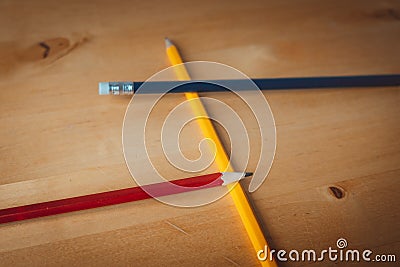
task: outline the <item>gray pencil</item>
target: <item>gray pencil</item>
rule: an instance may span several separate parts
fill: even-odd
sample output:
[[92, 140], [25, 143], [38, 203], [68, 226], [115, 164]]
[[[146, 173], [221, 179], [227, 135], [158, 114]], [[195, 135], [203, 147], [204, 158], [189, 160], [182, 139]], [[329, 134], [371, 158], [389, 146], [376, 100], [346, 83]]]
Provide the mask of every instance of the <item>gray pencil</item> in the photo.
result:
[[400, 74], [388, 74], [386, 75], [373, 75], [351, 76], [336, 76], [314, 77], [284, 78], [276, 78], [254, 79], [248, 80], [244, 79], [230, 80], [201, 80], [179, 81], [160, 81], [138, 82], [99, 82], [99, 95], [105, 95], [111, 94], [114, 95], [130, 95], [137, 93], [157, 94], [162, 93], [205, 92], [254, 90], [258, 87], [261, 90], [280, 90], [320, 88], [338, 88], [367, 87], [400, 86]]

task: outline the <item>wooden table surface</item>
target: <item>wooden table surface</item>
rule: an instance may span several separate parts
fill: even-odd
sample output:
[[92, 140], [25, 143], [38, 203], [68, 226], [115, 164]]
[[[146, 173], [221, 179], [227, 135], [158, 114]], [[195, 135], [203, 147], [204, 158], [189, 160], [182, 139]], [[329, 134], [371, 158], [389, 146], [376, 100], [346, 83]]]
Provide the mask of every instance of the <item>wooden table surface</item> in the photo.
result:
[[[251, 77], [276, 77], [400, 73], [400, 3], [396, 1], [209, 1], [13, 1], [1, 0], [0, 8], [0, 208], [8, 207], [134, 186], [123, 157], [121, 138], [122, 122], [130, 97], [98, 96], [97, 82], [111, 80], [144, 80], [167, 66], [163, 37], [168, 36], [178, 45], [186, 61], [203, 60], [220, 62], [236, 68]], [[400, 88], [337, 89], [264, 92], [275, 118], [278, 140], [275, 160], [268, 178], [250, 197], [273, 249], [322, 250], [335, 245], [338, 238], [346, 238], [351, 249], [372, 249], [375, 253], [400, 254], [400, 138]], [[231, 199], [227, 196], [212, 204], [197, 208], [176, 208], [150, 200], [0, 225], [0, 266], [120, 266], [258, 266], [257, 259]], [[158, 108], [166, 112], [184, 100], [183, 95], [173, 95]], [[282, 263], [282, 266], [341, 266], [345, 263], [321, 262]], [[235, 106], [237, 99], [227, 92], [206, 95]], [[186, 131], [186, 138], [202, 138], [194, 123]], [[198, 154], [197, 146], [187, 146], [183, 151], [192, 157]], [[251, 157], [247, 169], [251, 171], [257, 165], [257, 158]], [[168, 171], [168, 163], [160, 159], [157, 168]], [[251, 149], [257, 150], [260, 141], [251, 141]], [[257, 126], [251, 121], [247, 121], [249, 128]]]

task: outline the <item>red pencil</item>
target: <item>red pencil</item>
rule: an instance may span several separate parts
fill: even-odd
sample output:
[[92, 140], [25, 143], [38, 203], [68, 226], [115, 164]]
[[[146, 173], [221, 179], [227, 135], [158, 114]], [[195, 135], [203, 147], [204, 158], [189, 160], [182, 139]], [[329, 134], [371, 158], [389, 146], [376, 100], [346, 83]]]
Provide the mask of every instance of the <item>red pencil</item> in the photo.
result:
[[158, 197], [186, 192], [219, 186], [223, 186], [238, 181], [244, 177], [252, 175], [251, 173], [233, 172], [226, 172], [222, 173], [216, 173], [188, 178], [181, 179], [172, 181], [152, 184], [139, 187], [135, 187], [111, 191], [69, 198], [21, 206], [4, 209], [0, 210], [0, 224], [59, 214], [76, 211], [106, 206], [141, 200], [154, 197]]

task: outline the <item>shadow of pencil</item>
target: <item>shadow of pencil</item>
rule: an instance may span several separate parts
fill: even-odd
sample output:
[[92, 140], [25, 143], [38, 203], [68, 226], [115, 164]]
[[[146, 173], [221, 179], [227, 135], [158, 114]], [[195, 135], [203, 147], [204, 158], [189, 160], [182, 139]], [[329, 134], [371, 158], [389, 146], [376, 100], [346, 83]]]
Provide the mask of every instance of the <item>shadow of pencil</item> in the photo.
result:
[[242, 187], [247, 199], [249, 202], [253, 211], [253, 213], [256, 218], [257, 222], [258, 222], [261, 229], [268, 244], [269, 249], [275, 249], [277, 248], [269, 231], [264, 221], [261, 213], [250, 194], [247, 189], [248, 189], [248, 184], [246, 183], [241, 182]]

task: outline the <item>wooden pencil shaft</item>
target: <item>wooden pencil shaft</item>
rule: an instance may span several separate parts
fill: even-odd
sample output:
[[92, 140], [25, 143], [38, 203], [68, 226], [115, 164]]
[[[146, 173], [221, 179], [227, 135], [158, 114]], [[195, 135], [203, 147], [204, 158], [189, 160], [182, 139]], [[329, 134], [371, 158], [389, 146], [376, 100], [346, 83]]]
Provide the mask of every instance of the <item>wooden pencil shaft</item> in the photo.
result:
[[[101, 83], [98, 85], [104, 89], [99, 91], [100, 94], [112, 94], [116, 95], [123, 94], [133, 94], [138, 92], [143, 94], [158, 93], [163, 93], [170, 89], [169, 93], [202, 92], [214, 92], [230, 90], [239, 91], [254, 90], [255, 86], [249, 87], [251, 81], [244, 79], [222, 80], [189, 80], [172, 81], [124, 82], [115, 82]], [[250, 79], [261, 90], [290, 90], [294, 89], [331, 88], [371, 87], [392, 86], [400, 86], [400, 74], [388, 74], [386, 75], [370, 75], [348, 76], [305, 77], [279, 78], [270, 78]], [[145, 84], [145, 90], [138, 89]]]
[[[212, 139], [215, 145], [215, 151], [213, 145], [211, 148], [215, 153], [215, 161], [220, 171], [233, 171], [227, 154], [211, 122], [207, 117], [207, 113], [197, 93], [195, 92], [185, 92], [185, 97], [189, 100], [195, 117], [204, 117], [196, 120], [204, 136], [204, 137]], [[250, 239], [256, 252], [264, 247], [267, 243], [249, 203], [245, 195], [242, 187], [240, 183], [233, 185], [228, 185], [229, 191], [235, 205], [244, 225]], [[181, 80], [189, 80], [190, 77], [184, 65], [181, 65], [182, 61], [180, 56], [175, 46], [167, 39], [166, 40], [167, 55], [172, 65], [175, 66], [174, 70], [178, 79]], [[262, 266], [269, 267], [277, 267], [275, 260], [268, 260], [266, 261], [260, 262]]]
[[[187, 178], [166, 182], [147, 185], [105, 192], [69, 198], [21, 206], [4, 209], [0, 210], [0, 224], [5, 223], [59, 214], [76, 211], [89, 209], [118, 204], [151, 198], [193, 191], [222, 185], [224, 181], [221, 179], [222, 173], [211, 174]], [[180, 186], [171, 186], [171, 183]], [[149, 196], [148, 192], [152, 193]]]

